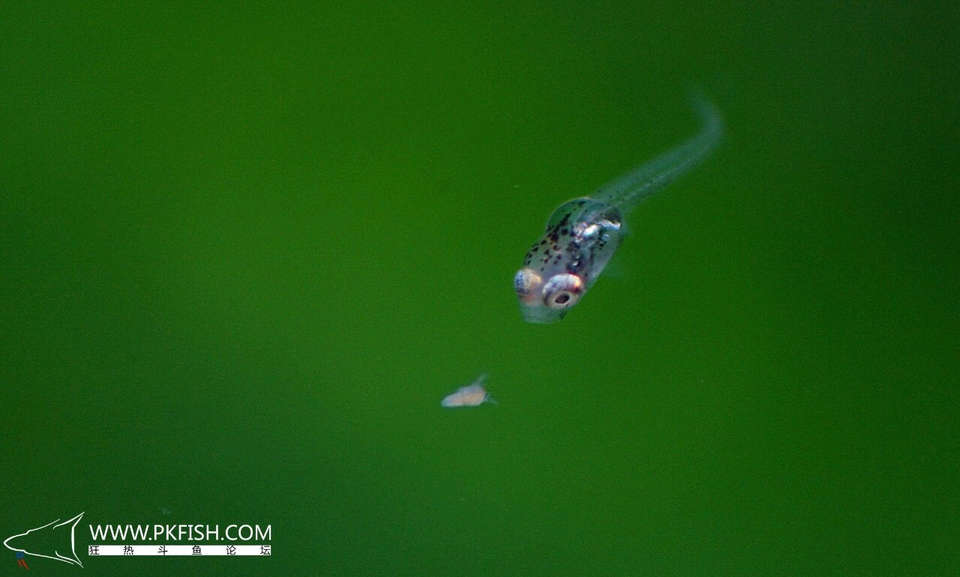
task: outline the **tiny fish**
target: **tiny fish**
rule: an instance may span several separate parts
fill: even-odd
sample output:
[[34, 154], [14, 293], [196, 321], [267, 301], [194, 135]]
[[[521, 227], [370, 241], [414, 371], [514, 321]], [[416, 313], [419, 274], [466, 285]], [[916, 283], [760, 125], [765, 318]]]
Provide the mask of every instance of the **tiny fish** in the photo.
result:
[[467, 386], [461, 387], [454, 392], [448, 395], [442, 400], [441, 405], [448, 408], [459, 407], [468, 407], [477, 406], [487, 403], [498, 404], [489, 394], [483, 385], [488, 375], [484, 374], [477, 378], [474, 382]]
[[639, 202], [665, 186], [704, 160], [717, 145], [723, 133], [723, 121], [718, 109], [703, 97], [694, 95], [693, 105], [702, 123], [699, 133], [643, 165], [602, 187], [594, 195], [570, 200], [558, 207], [549, 218], [544, 234], [534, 243], [526, 254], [521, 268], [514, 277], [514, 285], [524, 320], [531, 323], [552, 323], [561, 320], [569, 310], [577, 304], [598, 278], [622, 240], [624, 213]]

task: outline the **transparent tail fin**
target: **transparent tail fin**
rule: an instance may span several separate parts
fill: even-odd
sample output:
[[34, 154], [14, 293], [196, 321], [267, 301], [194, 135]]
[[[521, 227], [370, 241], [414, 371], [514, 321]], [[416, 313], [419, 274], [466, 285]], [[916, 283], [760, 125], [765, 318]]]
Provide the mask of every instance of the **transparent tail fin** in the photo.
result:
[[718, 108], [698, 91], [693, 91], [690, 97], [691, 103], [701, 121], [701, 129], [696, 135], [655, 158], [601, 187], [592, 197], [616, 207], [622, 211], [658, 191], [701, 162], [715, 149], [724, 133], [724, 125], [722, 116]]

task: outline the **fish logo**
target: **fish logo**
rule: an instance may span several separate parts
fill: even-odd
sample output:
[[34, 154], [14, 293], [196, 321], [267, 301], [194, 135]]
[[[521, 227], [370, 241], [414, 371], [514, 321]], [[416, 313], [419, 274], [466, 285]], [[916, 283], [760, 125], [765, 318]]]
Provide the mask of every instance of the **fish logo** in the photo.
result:
[[85, 514], [82, 512], [67, 520], [63, 521], [57, 519], [46, 524], [6, 538], [2, 543], [6, 548], [16, 553], [19, 566], [28, 569], [22, 556], [26, 555], [51, 559], [83, 567], [75, 551], [75, 528]]

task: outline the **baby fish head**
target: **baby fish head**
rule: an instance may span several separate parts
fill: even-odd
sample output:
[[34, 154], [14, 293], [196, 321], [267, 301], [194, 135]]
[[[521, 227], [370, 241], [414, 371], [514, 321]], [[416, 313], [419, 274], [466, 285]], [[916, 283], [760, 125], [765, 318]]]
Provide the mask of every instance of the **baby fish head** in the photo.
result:
[[621, 219], [619, 211], [606, 203], [586, 198], [571, 200], [557, 208], [549, 220], [543, 237], [533, 244], [524, 259], [524, 266], [514, 276], [514, 290], [517, 295], [525, 322], [545, 324], [561, 320], [570, 309], [575, 306], [596, 280], [620, 243]]

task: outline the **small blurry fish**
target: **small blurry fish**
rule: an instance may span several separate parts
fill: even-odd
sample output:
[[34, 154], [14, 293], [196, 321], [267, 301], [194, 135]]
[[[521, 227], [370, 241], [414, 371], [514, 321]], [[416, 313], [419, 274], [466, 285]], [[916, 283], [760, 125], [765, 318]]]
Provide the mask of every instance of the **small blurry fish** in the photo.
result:
[[449, 408], [478, 406], [485, 403], [498, 404], [489, 394], [483, 385], [488, 375], [484, 374], [478, 377], [474, 382], [467, 386], [461, 387], [447, 396], [442, 400], [441, 405]]

